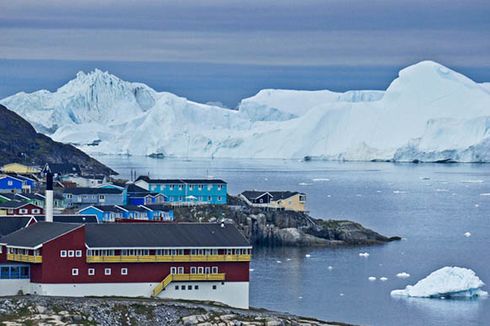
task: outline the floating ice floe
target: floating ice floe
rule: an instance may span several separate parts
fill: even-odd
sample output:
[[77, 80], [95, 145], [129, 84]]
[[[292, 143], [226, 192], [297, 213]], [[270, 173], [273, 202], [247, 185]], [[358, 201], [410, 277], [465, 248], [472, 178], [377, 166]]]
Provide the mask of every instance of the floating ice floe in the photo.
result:
[[329, 198], [333, 196], [329, 195], [331, 194], [327, 195], [328, 198], [329, 196]]
[[328, 269], [329, 270], [333, 270], [333, 266], [328, 266], [327, 270]]
[[376, 281], [376, 277], [372, 276], [368, 277], [368, 280], [372, 282], [375, 281]]
[[472, 233], [471, 235], [471, 232], [465, 232], [464, 235], [466, 237], [471, 237]]
[[463, 180], [460, 182], [465, 183], [483, 183], [484, 181], [485, 180], [477, 179], [470, 179], [466, 180]]
[[393, 193], [396, 194], [405, 194], [406, 192], [407, 191], [399, 190], [394, 190]]
[[438, 188], [437, 187], [436, 192], [448, 192], [449, 190], [448, 189]]
[[303, 186], [307, 186], [311, 185], [311, 183], [301, 182], [297, 185]]
[[283, 261], [277, 260], [276, 263], [281, 264], [282, 262]]
[[401, 272], [401, 273], [396, 274], [396, 277], [403, 279], [409, 278], [410, 276], [410, 274], [405, 272]]
[[359, 256], [362, 257], [367, 257], [365, 258], [369, 257], [370, 254], [367, 252], [362, 252], [364, 253], [359, 253]]
[[405, 289], [397, 290], [393, 290], [391, 293], [392, 296], [406, 296], [413, 297], [436, 298], [442, 298], [473, 297], [487, 296], [488, 293], [480, 289], [485, 285], [471, 269], [447, 266], [433, 272], [425, 278], [419, 281], [414, 285], [408, 285]]
[[330, 181], [330, 179], [328, 178], [313, 178], [312, 181], [315, 182], [323, 182]]
[[481, 205], [478, 204], [473, 205], [477, 208]]
[[301, 296], [299, 296], [298, 299], [300, 299], [300, 300], [304, 298]]
[[288, 258], [285, 260], [290, 261], [291, 261], [291, 258]]
[[386, 277], [380, 277], [380, 280], [384, 282], [388, 280], [388, 278]]
[[252, 272], [255, 270], [252, 268], [250, 268], [249, 271]]
[[306, 258], [310, 258], [311, 256], [311, 254], [306, 254], [305, 256]]
[[344, 296], [344, 293], [341, 293], [338, 295], [343, 296]]

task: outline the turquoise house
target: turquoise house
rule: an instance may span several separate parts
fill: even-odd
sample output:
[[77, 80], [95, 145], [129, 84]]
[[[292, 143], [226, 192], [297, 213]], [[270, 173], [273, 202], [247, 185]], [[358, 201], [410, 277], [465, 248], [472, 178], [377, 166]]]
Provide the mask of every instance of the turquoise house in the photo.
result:
[[227, 183], [220, 179], [151, 179], [146, 176], [140, 176], [135, 182], [136, 185], [148, 191], [163, 194], [169, 204], [213, 204], [218, 205], [227, 203]]

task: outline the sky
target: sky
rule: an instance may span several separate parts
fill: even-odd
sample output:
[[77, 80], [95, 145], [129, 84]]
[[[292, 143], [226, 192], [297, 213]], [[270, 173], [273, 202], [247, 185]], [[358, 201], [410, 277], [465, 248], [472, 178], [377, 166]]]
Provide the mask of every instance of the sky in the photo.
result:
[[233, 108], [241, 99], [252, 95], [262, 88], [327, 89], [342, 91], [353, 89], [385, 89], [403, 67], [425, 60], [434, 60], [481, 82], [490, 80], [490, 1], [450, 0], [294, 0], [181, 0], [177, 1], [129, 0], [96, 0], [72, 1], [56, 0], [14, 1], [0, 0], [0, 98], [22, 91], [54, 90], [73, 78], [78, 71], [106, 70], [126, 80], [143, 82], [160, 91], [169, 91], [199, 102], [219, 102]]

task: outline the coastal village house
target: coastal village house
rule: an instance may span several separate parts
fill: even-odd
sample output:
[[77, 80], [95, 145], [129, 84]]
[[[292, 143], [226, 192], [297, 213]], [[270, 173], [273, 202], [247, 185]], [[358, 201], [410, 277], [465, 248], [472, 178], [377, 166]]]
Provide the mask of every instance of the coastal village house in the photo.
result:
[[135, 182], [136, 185], [148, 191], [163, 194], [169, 203], [174, 205], [183, 204], [227, 204], [227, 184], [225, 181], [218, 179], [151, 179], [145, 176], [139, 176]]
[[40, 206], [35, 205], [27, 202], [17, 201], [8, 201], [0, 204], [0, 216], [17, 215], [30, 215], [43, 214], [45, 210]]
[[[0, 193], [0, 203], [11, 201], [22, 201], [34, 204], [34, 205], [39, 206], [45, 208], [45, 195], [38, 193]], [[60, 212], [66, 208], [66, 204], [64, 200], [63, 195], [59, 193], [54, 193], [54, 208], [55, 212]]]
[[157, 192], [151, 192], [134, 184], [126, 184], [127, 203], [131, 205], [159, 204], [163, 204], [166, 200], [166, 198], [164, 195]]
[[305, 211], [306, 195], [303, 193], [298, 192], [282, 191], [244, 191], [239, 195], [248, 205], [256, 207], [261, 207], [275, 209], [279, 209], [303, 212]]
[[37, 183], [35, 179], [20, 175], [9, 175], [0, 175], [0, 193], [5, 193], [30, 192], [35, 189]]
[[173, 221], [173, 211], [167, 207], [162, 205], [91, 205], [80, 210], [79, 214], [95, 214], [100, 222], [114, 222], [119, 219], [134, 220], [159, 221]]
[[24, 165], [19, 163], [10, 163], [4, 165], [0, 168], [0, 172], [5, 173], [10, 173], [26, 175], [31, 174], [35, 174], [40, 172], [40, 169], [36, 167]]
[[66, 182], [70, 182], [74, 183], [78, 187], [99, 187], [107, 183], [108, 181], [107, 177], [103, 175], [84, 176], [74, 175], [68, 175], [61, 177], [61, 181]]
[[152, 297], [191, 300], [216, 301], [235, 307], [248, 308], [249, 272], [252, 246], [234, 225], [198, 223], [168, 224], [158, 223], [86, 224], [38, 222], [25, 227], [29, 221], [22, 220], [17, 223], [21, 228], [0, 238], [0, 295], [14, 295], [21, 291], [27, 294], [66, 296], [99, 296]]
[[125, 191], [117, 188], [95, 188], [86, 187], [82, 188], [65, 188], [63, 195], [66, 202], [66, 206], [69, 208], [76, 207], [84, 207], [92, 205], [121, 205], [125, 204]]

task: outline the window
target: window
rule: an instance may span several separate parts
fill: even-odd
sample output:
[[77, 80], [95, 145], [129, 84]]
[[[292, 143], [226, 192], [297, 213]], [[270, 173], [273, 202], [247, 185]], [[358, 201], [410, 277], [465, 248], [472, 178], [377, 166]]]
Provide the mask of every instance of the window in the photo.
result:
[[182, 184], [181, 186], [180, 184], [178, 187], [178, 190], [182, 190], [183, 188]]
[[210, 196], [208, 196], [208, 201], [211, 201], [212, 199], [212, 197]]
[[60, 257], [67, 257], [67, 251], [65, 250], [61, 250], [60, 253]]
[[185, 290], [186, 288], [185, 284], [184, 286], [183, 284], [181, 287], [181, 290]]
[[105, 195], [99, 195], [99, 200], [103, 201], [104, 199], [105, 201]]
[[94, 276], [95, 274], [95, 269], [93, 268], [89, 268], [88, 271], [88, 275], [90, 276]]
[[222, 199], [221, 195], [220, 197], [219, 195], [217, 198], [218, 201], [221, 201]]
[[202, 191], [203, 185], [199, 185], [198, 188], [199, 191]]
[[218, 267], [217, 266], [213, 266], [212, 269], [212, 274], [218, 274]]
[[75, 253], [74, 254], [74, 250], [68, 250], [68, 257], [74, 257]]
[[79, 271], [78, 268], [73, 268], [72, 271], [72, 276], [78, 276], [79, 275]]
[[104, 271], [104, 275], [108, 276], [111, 275], [111, 268], [105, 268]]
[[189, 185], [189, 190], [192, 191], [193, 189], [193, 185]]
[[198, 274], [204, 274], [204, 267], [198, 267]]
[[179, 290], [179, 286], [177, 284], [175, 287], [175, 290]]
[[217, 188], [219, 191], [222, 190], [222, 186], [220, 185], [218, 185]]
[[211, 271], [210, 267], [205, 267], [205, 274], [210, 274], [210, 269]]
[[9, 180], [7, 184], [9, 185], [7, 186], [12, 186], [13, 185], [13, 181]]
[[40, 214], [40, 210], [38, 209], [33, 209], [32, 212], [34, 214]]
[[175, 267], [171, 267], [170, 272], [172, 274], [177, 274], [177, 268]]
[[69, 199], [73, 198], [72, 197], [72, 194], [68, 194], [65, 196]]
[[128, 275], [128, 269], [126, 268], [121, 268], [121, 275]]
[[75, 255], [77, 257], [82, 257], [82, 250], [76, 250]]
[[192, 285], [188, 285], [187, 290], [192, 290]]
[[178, 267], [178, 274], [184, 274], [184, 267]]
[[28, 210], [26, 209], [20, 209], [19, 212], [21, 214], [27, 214], [28, 212]]
[[217, 288], [216, 284], [215, 286], [214, 284], [212, 287], [213, 290], [216, 290]]
[[172, 192], [174, 190], [174, 186], [172, 185], [170, 185], [169, 188]]
[[195, 267], [191, 267], [190, 270], [191, 275], [192, 274], [196, 274], [197, 270], [197, 268]]
[[199, 288], [198, 284], [197, 286], [196, 284], [194, 287], [194, 290], [198, 290]]

